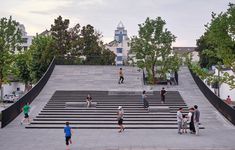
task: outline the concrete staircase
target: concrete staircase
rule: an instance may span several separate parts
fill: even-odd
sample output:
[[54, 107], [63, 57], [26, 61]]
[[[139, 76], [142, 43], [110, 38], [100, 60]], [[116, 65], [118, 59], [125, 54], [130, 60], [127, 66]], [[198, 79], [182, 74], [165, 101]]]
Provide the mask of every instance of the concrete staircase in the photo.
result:
[[[66, 121], [69, 121], [73, 128], [86, 129], [114, 129], [118, 127], [117, 122], [116, 115], [118, 106], [123, 106], [125, 114], [124, 117], [124, 126], [128, 129], [177, 129], [176, 112], [179, 107], [184, 107], [184, 113], [187, 113], [188, 108], [178, 91], [168, 91], [165, 104], [161, 104], [159, 91], [155, 91], [147, 94], [147, 99], [149, 102], [150, 106], [169, 106], [169, 112], [150, 112], [143, 108], [143, 104], [141, 98], [141, 92], [127, 92], [113, 91], [109, 92], [105, 91], [56, 91], [46, 105], [36, 117], [32, 121], [31, 125], [26, 126], [26, 128], [35, 128], [39, 129], [50, 128], [54, 129], [59, 128], [63, 128]], [[85, 102], [86, 95], [89, 94], [92, 96], [94, 102], [97, 102], [97, 106], [89, 108], [83, 107], [66, 107], [66, 102]]]

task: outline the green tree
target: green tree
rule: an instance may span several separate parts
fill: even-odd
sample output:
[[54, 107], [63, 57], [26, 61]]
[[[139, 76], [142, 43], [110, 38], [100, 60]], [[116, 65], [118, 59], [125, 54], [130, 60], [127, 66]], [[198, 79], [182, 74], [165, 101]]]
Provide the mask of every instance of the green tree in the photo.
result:
[[46, 71], [51, 61], [55, 55], [56, 52], [54, 48], [54, 41], [52, 37], [50, 36], [43, 36], [37, 35], [33, 40], [29, 50], [30, 52], [31, 57], [32, 61], [30, 65], [31, 75], [32, 79], [34, 83], [38, 81], [43, 75]]
[[116, 55], [111, 51], [108, 49], [107, 49], [102, 45], [102, 46], [101, 56], [100, 65], [114, 65], [115, 63], [115, 59]]
[[60, 16], [58, 18], [54, 20], [54, 25], [51, 25], [51, 30], [50, 28], [51, 34], [52, 35], [54, 42], [55, 40], [54, 47], [56, 51], [56, 55], [65, 56], [63, 55], [67, 54], [71, 47], [70, 35], [68, 30], [69, 26], [69, 19], [62, 20], [64, 19]]
[[14, 20], [13, 21], [11, 16], [9, 19], [5, 18], [1, 18], [0, 23], [0, 81], [1, 95], [1, 99], [3, 95], [2, 88], [2, 84], [6, 82], [8, 82], [9, 76], [13, 74], [14, 66], [13, 68], [14, 54], [15, 50], [19, 47], [19, 45], [22, 41], [21, 36], [21, 32], [18, 28], [19, 23]]
[[99, 45], [100, 34], [96, 32], [95, 31], [94, 27], [88, 24], [89, 25], [83, 26], [83, 27], [81, 31], [81, 42], [82, 54], [87, 57], [86, 58], [85, 63], [88, 64], [96, 64], [98, 63], [100, 58], [101, 58], [101, 47]]
[[80, 24], [76, 24], [74, 27], [69, 30], [71, 47], [69, 51], [70, 56], [81, 56], [82, 52], [81, 35]]
[[176, 37], [169, 31], [165, 28], [166, 22], [159, 17], [155, 19], [155, 20], [147, 18], [145, 22], [145, 23], [139, 25], [139, 29], [138, 36], [139, 37], [135, 36], [131, 39], [131, 51], [136, 54], [137, 62], [138, 67], [143, 68], [141, 69], [145, 68], [148, 74], [149, 80], [151, 84], [155, 84], [155, 75], [156, 67], [157, 63], [161, 67], [160, 72], [160, 76], [165, 76], [165, 72], [170, 70], [169, 66], [174, 64], [172, 63], [167, 64], [171, 59], [170, 60], [171, 48], [172, 42], [174, 42]]
[[[199, 61], [200, 67], [204, 68], [208, 68], [208, 69], [212, 66], [216, 64], [218, 64], [216, 63], [223, 60], [221, 60], [214, 55], [216, 53], [215, 50], [214, 48], [213, 50], [213, 45], [210, 44], [206, 42], [207, 33], [203, 33], [205, 34], [201, 36], [197, 41], [197, 46], [196, 51], [200, 52], [199, 53], [199, 57], [200, 59]], [[212, 54], [210, 55], [209, 56], [207, 52], [206, 54], [206, 52], [209, 48]]]
[[[222, 12], [219, 14], [212, 13], [212, 17], [211, 22], [206, 25], [205, 24], [206, 30], [206, 32], [200, 38], [197, 42], [199, 54], [200, 56], [200, 66], [208, 68], [212, 66], [213, 65], [217, 67], [222, 76], [219, 79], [220, 79], [219, 83], [225, 83], [229, 84], [231, 88], [235, 88], [235, 76], [230, 74], [221, 72], [223, 67], [230, 68], [235, 72], [235, 33], [234, 29], [235, 29], [234, 25], [235, 19], [235, 8], [233, 4], [229, 4], [229, 9], [224, 13]], [[208, 79], [213, 82], [215, 81], [218, 82], [218, 77], [217, 75], [208, 75]], [[200, 70], [196, 66], [194, 70], [199, 76], [201, 71], [197, 71]]]
[[107, 65], [114, 64], [115, 56], [116, 55], [112, 52], [106, 49], [105, 48], [102, 41], [101, 40], [101, 33], [96, 32], [93, 26], [89, 25], [83, 26], [83, 27], [81, 31], [80, 45], [79, 45], [81, 52], [81, 54], [85, 56], [86, 57], [85, 64], [90, 64], [103, 65]]
[[28, 91], [30, 88], [30, 84], [32, 81], [30, 67], [31, 62], [32, 64], [32, 60], [30, 55], [29, 50], [24, 50], [26, 51], [21, 52], [16, 55], [15, 64], [17, 70], [16, 73], [17, 73], [16, 75], [21, 82], [25, 84], [25, 91]]

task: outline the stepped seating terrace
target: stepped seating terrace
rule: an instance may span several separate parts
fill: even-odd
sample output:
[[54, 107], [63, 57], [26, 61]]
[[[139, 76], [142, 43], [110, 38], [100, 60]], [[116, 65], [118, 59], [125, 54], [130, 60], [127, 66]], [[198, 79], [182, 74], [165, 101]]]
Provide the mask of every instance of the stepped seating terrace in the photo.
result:
[[[148, 93], [147, 98], [149, 102], [150, 106], [169, 107], [169, 112], [150, 112], [146, 109], [143, 108], [143, 103], [141, 99], [141, 92], [121, 92], [93, 91], [56, 91], [54, 94], [39, 114], [32, 121], [31, 125], [26, 126], [26, 128], [36, 128], [40, 129], [49, 128], [54, 129], [59, 128], [63, 128], [66, 121], [69, 121], [73, 128], [88, 129], [113, 129], [117, 128], [117, 124], [116, 115], [118, 106], [122, 106], [125, 112], [124, 119], [124, 124], [127, 129], [177, 129], [176, 112], [180, 106], [185, 109], [183, 113], [188, 113], [188, 107], [185, 103], [178, 91], [169, 91], [166, 98], [166, 103], [164, 104], [161, 103], [160, 98], [159, 91]], [[86, 95], [88, 94], [92, 95], [93, 101], [97, 103], [96, 107], [92, 107], [88, 108], [84, 107], [67, 107], [65, 103], [74, 102], [85, 102]]]

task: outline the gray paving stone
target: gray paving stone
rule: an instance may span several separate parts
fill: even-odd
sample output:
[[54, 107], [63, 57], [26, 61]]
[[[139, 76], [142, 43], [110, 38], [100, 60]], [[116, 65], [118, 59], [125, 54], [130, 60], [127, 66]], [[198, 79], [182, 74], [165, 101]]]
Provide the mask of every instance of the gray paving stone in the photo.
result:
[[[173, 86], [166, 89], [174, 91], [178, 90], [189, 107], [197, 103], [201, 112], [201, 122], [206, 129], [200, 131], [200, 135], [198, 136], [188, 134], [178, 135], [176, 130], [126, 130], [121, 134], [112, 129], [107, 130], [103, 129], [97, 130], [83, 130], [75, 129], [72, 137], [73, 143], [70, 149], [91, 150], [104, 150], [110, 148], [117, 148], [121, 150], [138, 148], [145, 150], [184, 150], [188, 149], [201, 150], [230, 150], [234, 149], [235, 145], [234, 139], [235, 135], [235, 127], [230, 123], [210, 104], [197, 87], [192, 78], [189, 71], [186, 67], [181, 67], [181, 71], [179, 73], [179, 86]], [[50, 79], [42, 91], [32, 104], [32, 109], [30, 114], [33, 118], [40, 112], [54, 92], [56, 90], [95, 90], [130, 91], [141, 91], [144, 89], [148, 91], [160, 90], [162, 86], [144, 86], [141, 80], [142, 74], [137, 71], [137, 68], [131, 67], [124, 67], [125, 77], [125, 84], [121, 85], [116, 84], [118, 76], [117, 72], [119, 68], [112, 66], [56, 66], [54, 71]], [[22, 114], [5, 128], [0, 130], [0, 150], [14, 150], [18, 149], [31, 150], [65, 150], [64, 135], [63, 130], [57, 129], [25, 129], [23, 124], [21, 127], [19, 123], [23, 116]], [[100, 76], [100, 74], [106, 75], [104, 77]]]

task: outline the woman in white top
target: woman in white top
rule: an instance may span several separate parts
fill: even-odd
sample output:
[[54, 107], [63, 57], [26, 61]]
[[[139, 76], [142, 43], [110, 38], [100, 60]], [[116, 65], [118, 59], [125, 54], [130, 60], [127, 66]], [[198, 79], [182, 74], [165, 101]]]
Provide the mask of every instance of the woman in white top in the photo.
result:
[[120, 128], [119, 132], [120, 132], [124, 131], [125, 127], [124, 129], [123, 123], [124, 109], [123, 111], [122, 106], [119, 106], [118, 109], [117, 116], [118, 124]]

